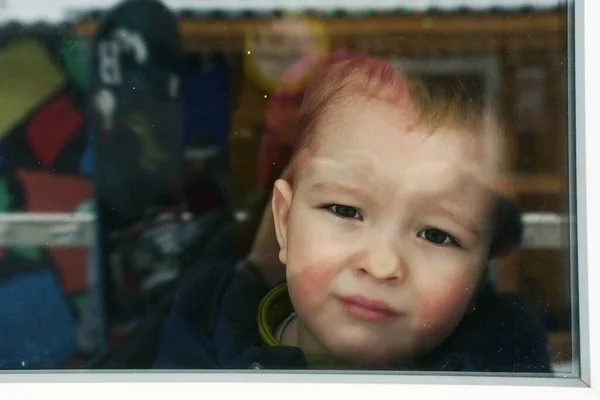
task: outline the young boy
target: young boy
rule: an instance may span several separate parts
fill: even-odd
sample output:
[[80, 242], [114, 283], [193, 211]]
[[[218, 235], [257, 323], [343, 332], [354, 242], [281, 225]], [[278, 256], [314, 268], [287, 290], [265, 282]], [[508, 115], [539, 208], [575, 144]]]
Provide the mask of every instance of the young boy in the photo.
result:
[[504, 144], [498, 124], [465, 82], [455, 79], [452, 83], [405, 78], [384, 61], [362, 54], [339, 54], [315, 77], [304, 97], [298, 125], [299, 141], [290, 166], [289, 179], [275, 182], [272, 205], [280, 261], [286, 266], [286, 282], [271, 290], [247, 268], [251, 263], [228, 259], [207, 268], [177, 296], [166, 324], [159, 354], [154, 364], [155, 368], [376, 369], [433, 371], [550, 372], [545, 333], [533, 313], [515, 298], [496, 294], [485, 278], [488, 261], [511, 242], [503, 239], [501, 212], [504, 202], [492, 189], [503, 173]]

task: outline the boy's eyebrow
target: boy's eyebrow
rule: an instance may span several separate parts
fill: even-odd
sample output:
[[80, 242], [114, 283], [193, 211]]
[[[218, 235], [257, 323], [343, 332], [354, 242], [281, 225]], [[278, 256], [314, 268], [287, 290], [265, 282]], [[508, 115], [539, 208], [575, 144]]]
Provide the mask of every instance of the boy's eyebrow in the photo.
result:
[[469, 230], [471, 234], [476, 237], [480, 237], [480, 231], [477, 225], [472, 219], [462, 217], [448, 209], [449, 208], [441, 207], [436, 207], [439, 211], [449, 218], [453, 220], [453, 221]]
[[360, 188], [348, 185], [341, 184], [315, 183], [310, 187], [309, 192], [313, 194], [318, 193], [332, 193], [336, 194], [345, 195], [366, 196], [366, 192]]

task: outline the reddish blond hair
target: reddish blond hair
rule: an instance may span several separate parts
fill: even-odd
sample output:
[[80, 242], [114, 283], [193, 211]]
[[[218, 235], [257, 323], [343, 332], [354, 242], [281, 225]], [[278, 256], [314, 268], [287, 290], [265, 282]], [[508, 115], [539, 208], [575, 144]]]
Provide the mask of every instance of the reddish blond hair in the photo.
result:
[[353, 96], [357, 96], [389, 102], [397, 106], [399, 111], [408, 116], [407, 123], [410, 128], [420, 128], [432, 134], [442, 128], [458, 129], [481, 137], [495, 147], [494, 151], [499, 156], [494, 160], [502, 170], [505, 158], [505, 147], [501, 126], [492, 109], [486, 105], [482, 96], [477, 94], [477, 81], [456, 75], [442, 78], [406, 75], [386, 61], [372, 56], [366, 53], [342, 51], [337, 51], [331, 55], [321, 70], [316, 74], [305, 92], [296, 129], [296, 141], [295, 155], [302, 149], [310, 149], [314, 143], [316, 126], [331, 107], [342, 104]]

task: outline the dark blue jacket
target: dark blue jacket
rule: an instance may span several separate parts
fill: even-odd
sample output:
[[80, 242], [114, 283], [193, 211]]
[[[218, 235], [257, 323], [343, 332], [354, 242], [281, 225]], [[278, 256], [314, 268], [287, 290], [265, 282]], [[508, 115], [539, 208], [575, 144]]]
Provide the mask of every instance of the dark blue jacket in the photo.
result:
[[[158, 369], [242, 369], [253, 368], [276, 369], [303, 369], [309, 367], [300, 348], [288, 346], [274, 347], [263, 347], [256, 320], [258, 307], [269, 288], [246, 272], [235, 267], [237, 259], [229, 258], [207, 267], [177, 294], [163, 330], [159, 353], [153, 366]], [[497, 293], [491, 285], [487, 285], [480, 294], [475, 312], [466, 316], [455, 331], [439, 348], [417, 361], [417, 369], [423, 371], [450, 371], [526, 373], [551, 372], [545, 332], [536, 314], [516, 296]]]

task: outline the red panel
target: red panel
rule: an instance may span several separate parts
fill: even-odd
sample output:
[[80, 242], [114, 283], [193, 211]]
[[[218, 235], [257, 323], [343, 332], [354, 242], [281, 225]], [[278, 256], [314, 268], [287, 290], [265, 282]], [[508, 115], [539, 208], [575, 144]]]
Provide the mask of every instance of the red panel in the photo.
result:
[[67, 95], [63, 94], [54, 98], [33, 116], [26, 128], [26, 136], [33, 151], [42, 165], [49, 168], [56, 160], [62, 150], [82, 124], [84, 119], [82, 114], [79, 110], [72, 102]]
[[66, 293], [76, 293], [85, 291], [88, 287], [87, 272], [86, 265], [88, 261], [88, 249], [76, 247], [70, 248], [55, 248], [49, 247], [47, 250], [51, 257], [61, 277], [63, 287]]
[[21, 182], [25, 191], [26, 203], [25, 211], [34, 212], [71, 212], [82, 202], [92, 198], [92, 185], [89, 179], [69, 175], [37, 171], [22, 170], [18, 170], [17, 175]]
[[[26, 200], [26, 212], [71, 212], [82, 202], [90, 199], [92, 195], [92, 185], [88, 179], [72, 176], [46, 172], [19, 170], [17, 175], [24, 189]], [[56, 266], [59, 273], [66, 293], [83, 292], [88, 286], [86, 271], [88, 248], [81, 248], [51, 248], [47, 249]]]

